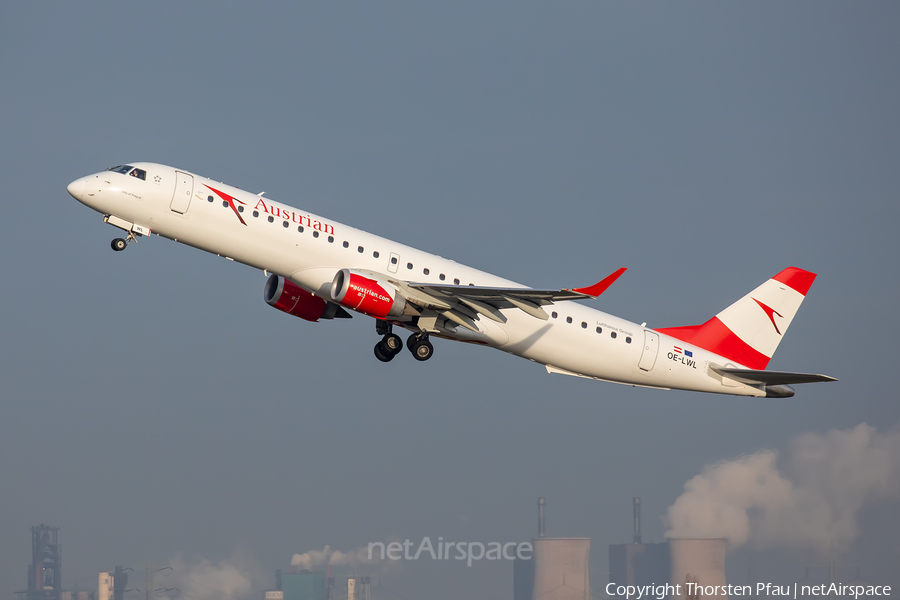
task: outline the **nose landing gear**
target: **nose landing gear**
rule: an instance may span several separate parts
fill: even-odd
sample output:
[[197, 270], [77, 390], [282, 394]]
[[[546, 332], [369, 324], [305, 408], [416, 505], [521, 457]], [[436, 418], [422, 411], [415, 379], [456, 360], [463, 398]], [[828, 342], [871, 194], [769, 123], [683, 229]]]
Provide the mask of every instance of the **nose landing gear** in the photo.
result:
[[124, 238], [116, 238], [112, 240], [111, 244], [111, 248], [115, 251], [119, 252], [125, 250], [129, 243], [133, 241], [136, 242], [136, 237], [134, 233], [129, 231], [128, 237]]

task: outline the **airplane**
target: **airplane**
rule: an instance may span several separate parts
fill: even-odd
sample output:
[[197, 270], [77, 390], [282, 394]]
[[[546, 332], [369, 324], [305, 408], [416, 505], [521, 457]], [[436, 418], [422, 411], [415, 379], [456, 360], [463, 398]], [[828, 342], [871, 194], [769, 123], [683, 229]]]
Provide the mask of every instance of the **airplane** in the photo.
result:
[[418, 361], [432, 358], [434, 337], [491, 347], [541, 364], [551, 373], [650, 388], [675, 389], [756, 397], [793, 397], [792, 384], [835, 381], [831, 376], [765, 370], [817, 274], [789, 266], [704, 323], [686, 327], [651, 328], [600, 311], [575, 301], [597, 299], [627, 270], [622, 267], [592, 286], [553, 290], [534, 289], [285, 204], [177, 168], [154, 163], [138, 162], [120, 165], [73, 181], [67, 188], [73, 198], [103, 215], [103, 220], [127, 234], [110, 242], [114, 251], [121, 251], [138, 238], [155, 234], [261, 270], [267, 275], [263, 299], [275, 309], [311, 322], [351, 317], [351, 312], [373, 317], [380, 339], [373, 349], [378, 361], [389, 362], [402, 351], [404, 344], [393, 328], [410, 330], [405, 346]]

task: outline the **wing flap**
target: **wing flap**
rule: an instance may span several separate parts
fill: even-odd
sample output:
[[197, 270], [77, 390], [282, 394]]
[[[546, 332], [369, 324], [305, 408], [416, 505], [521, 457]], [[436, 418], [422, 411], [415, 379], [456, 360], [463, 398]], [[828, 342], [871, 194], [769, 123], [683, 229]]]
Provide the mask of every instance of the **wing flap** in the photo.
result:
[[496, 307], [484, 302], [480, 302], [471, 298], [459, 297], [460, 302], [469, 307], [478, 313], [498, 323], [506, 323], [507, 319]]
[[543, 320], [549, 320], [549, 315], [538, 304], [525, 299], [519, 298], [515, 295], [511, 294], [503, 298], [524, 312], [536, 318]]

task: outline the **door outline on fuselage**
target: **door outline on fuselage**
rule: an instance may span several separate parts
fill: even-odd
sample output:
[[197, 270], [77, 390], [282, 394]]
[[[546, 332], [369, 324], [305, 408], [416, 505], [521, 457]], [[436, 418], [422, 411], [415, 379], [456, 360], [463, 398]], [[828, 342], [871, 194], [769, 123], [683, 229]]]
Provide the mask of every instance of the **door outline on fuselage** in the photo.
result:
[[170, 209], [174, 212], [181, 214], [186, 213], [190, 205], [194, 184], [192, 175], [180, 171], [176, 171], [176, 185], [170, 205]]
[[639, 364], [640, 369], [648, 372], [652, 370], [656, 362], [659, 348], [659, 337], [658, 333], [648, 330], [644, 330], [644, 341], [643, 348]]
[[390, 253], [388, 268], [388, 272], [393, 273], [397, 273], [399, 267], [400, 259], [399, 255], [396, 253]]

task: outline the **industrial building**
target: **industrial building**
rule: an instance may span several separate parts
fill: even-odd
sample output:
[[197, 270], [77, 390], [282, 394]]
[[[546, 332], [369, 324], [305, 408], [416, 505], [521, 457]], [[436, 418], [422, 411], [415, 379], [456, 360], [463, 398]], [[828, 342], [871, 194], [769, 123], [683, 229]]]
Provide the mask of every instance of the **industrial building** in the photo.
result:
[[282, 600], [328, 600], [328, 589], [325, 571], [305, 571], [285, 573], [281, 575], [281, 590], [283, 593]]
[[641, 585], [668, 583], [671, 569], [669, 557], [669, 547], [667, 543], [642, 543], [641, 524], [641, 502], [639, 497], [634, 497], [633, 502], [633, 541], [629, 544], [614, 544], [609, 546], [609, 581], [622, 585]]
[[[356, 576], [347, 578], [346, 597], [347, 600], [371, 600], [370, 592], [371, 584], [371, 578], [368, 576]], [[329, 600], [343, 600], [341, 592], [332, 590], [332, 594]]]
[[263, 591], [263, 600], [371, 600], [371, 577], [358, 575], [341, 579], [340, 583], [336, 585], [336, 579], [330, 575], [330, 566], [327, 572], [321, 571], [299, 570], [283, 574], [281, 570], [277, 570], [275, 578], [276, 589]]
[[94, 591], [82, 590], [63, 590], [61, 573], [62, 551], [58, 538], [59, 528], [42, 524], [30, 528], [32, 544], [31, 555], [31, 561], [28, 567], [28, 577], [26, 589], [17, 591], [18, 600], [94, 600], [95, 596]]
[[[724, 538], [670, 538], [668, 542], [670, 553], [671, 570], [670, 583], [674, 585], [681, 585], [677, 589], [681, 592], [674, 596], [681, 600], [697, 597], [697, 594], [691, 591], [691, 584], [702, 586], [723, 586], [715, 588], [720, 591], [726, 585], [725, 568], [725, 558], [727, 542]], [[712, 594], [704, 593], [703, 598], [715, 596], [727, 599], [727, 594], [723, 593]]]
[[31, 527], [32, 547], [32, 560], [28, 568], [28, 582], [27, 589], [17, 592], [21, 600], [61, 600], [61, 547], [58, 542], [58, 527], [50, 527], [42, 524]]
[[128, 580], [128, 576], [122, 566], [116, 566], [114, 571], [110, 572], [100, 572], [98, 578], [98, 588], [96, 600], [123, 600]]
[[591, 600], [589, 570], [590, 538], [548, 538], [545, 534], [545, 513], [546, 503], [544, 498], [538, 498], [538, 537], [532, 540], [533, 552], [531, 561], [517, 558], [514, 564], [514, 600]]
[[629, 544], [615, 544], [609, 546], [609, 582], [619, 585], [660, 585], [666, 583], [677, 586], [678, 593], [669, 597], [684, 600], [697, 597], [691, 590], [690, 584], [706, 586], [726, 586], [725, 567], [726, 540], [722, 538], [671, 538], [662, 543], [642, 544], [641, 527], [641, 498], [634, 497], [633, 502], [633, 541]]

